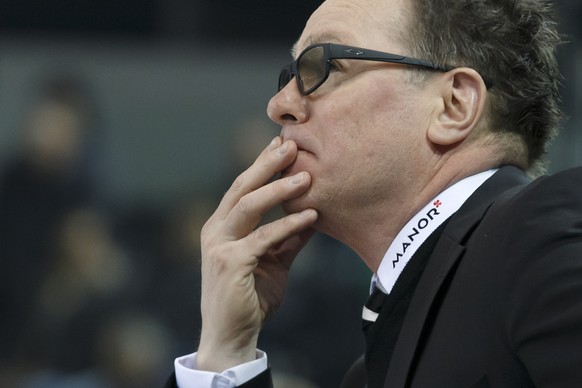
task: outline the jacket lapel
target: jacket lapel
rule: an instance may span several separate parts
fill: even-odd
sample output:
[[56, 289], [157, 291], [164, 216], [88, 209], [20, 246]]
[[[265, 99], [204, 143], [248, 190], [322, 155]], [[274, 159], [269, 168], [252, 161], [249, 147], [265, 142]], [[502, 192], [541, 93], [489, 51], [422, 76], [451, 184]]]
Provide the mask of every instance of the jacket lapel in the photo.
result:
[[388, 371], [385, 383], [385, 388], [402, 388], [406, 387], [417, 349], [427, 318], [434, 303], [438, 293], [447, 277], [452, 275], [465, 249], [465, 243], [472, 233], [496, 198], [504, 192], [514, 187], [527, 184], [529, 180], [521, 170], [513, 167], [503, 167], [479, 188], [462, 206], [450, 220], [432, 254], [414, 293], [397, 341]]

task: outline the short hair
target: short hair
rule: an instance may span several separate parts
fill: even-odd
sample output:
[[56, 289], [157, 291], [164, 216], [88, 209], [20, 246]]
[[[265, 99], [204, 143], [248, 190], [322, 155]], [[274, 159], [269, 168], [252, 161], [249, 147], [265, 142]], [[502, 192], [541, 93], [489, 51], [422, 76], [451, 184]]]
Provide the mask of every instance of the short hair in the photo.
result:
[[556, 58], [556, 50], [562, 39], [556, 29], [555, 12], [549, 0], [414, 0], [411, 19], [404, 42], [414, 55], [443, 64], [471, 67], [494, 83], [489, 93], [488, 122], [491, 131], [509, 138], [518, 138], [517, 146], [511, 151], [521, 153], [518, 159], [526, 160], [525, 168], [533, 175], [544, 172], [546, 151], [549, 143], [557, 133], [562, 116], [559, 91], [561, 78]]

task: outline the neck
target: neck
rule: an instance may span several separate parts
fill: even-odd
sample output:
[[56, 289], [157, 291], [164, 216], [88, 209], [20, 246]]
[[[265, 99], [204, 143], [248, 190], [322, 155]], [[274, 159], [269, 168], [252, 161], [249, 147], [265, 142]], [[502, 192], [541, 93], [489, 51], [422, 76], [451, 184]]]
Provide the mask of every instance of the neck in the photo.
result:
[[496, 164], [485, 158], [482, 163], [475, 163], [475, 160], [468, 159], [458, 163], [453, 163], [460, 168], [452, 168], [453, 164], [446, 162], [435, 171], [433, 175], [428, 174], [422, 177], [416, 176], [415, 181], [401, 187], [409, 187], [408, 191], [400, 190], [396, 196], [391, 192], [374, 203], [368, 203], [364, 206], [355, 205], [340, 214], [334, 213], [333, 218], [326, 214], [321, 214], [318, 223], [318, 229], [340, 241], [355, 251], [373, 273], [377, 271], [386, 252], [404, 225], [430, 201], [436, 196], [454, 184], [467, 177], [487, 170], [496, 167]]

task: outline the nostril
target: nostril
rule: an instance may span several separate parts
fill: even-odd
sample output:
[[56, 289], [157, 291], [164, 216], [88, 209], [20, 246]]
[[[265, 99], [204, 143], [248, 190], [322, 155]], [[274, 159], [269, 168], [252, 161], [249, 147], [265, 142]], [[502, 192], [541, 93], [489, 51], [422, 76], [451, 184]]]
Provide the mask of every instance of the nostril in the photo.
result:
[[281, 116], [281, 119], [285, 121], [297, 121], [297, 119], [294, 115], [290, 114], [285, 114]]

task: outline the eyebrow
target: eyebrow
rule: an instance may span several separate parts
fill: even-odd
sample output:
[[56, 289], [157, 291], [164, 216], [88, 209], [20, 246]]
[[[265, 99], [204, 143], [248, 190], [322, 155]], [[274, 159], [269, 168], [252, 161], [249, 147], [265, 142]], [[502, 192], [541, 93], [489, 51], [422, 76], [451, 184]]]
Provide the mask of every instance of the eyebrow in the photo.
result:
[[[331, 32], [326, 32], [310, 36], [305, 40], [305, 48], [313, 44], [322, 43], [348, 43], [347, 41], [349, 39], [347, 34], [339, 34]], [[296, 58], [297, 52], [297, 47], [299, 40], [297, 40], [290, 49], [290, 53], [293, 58]]]

